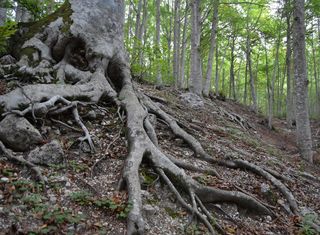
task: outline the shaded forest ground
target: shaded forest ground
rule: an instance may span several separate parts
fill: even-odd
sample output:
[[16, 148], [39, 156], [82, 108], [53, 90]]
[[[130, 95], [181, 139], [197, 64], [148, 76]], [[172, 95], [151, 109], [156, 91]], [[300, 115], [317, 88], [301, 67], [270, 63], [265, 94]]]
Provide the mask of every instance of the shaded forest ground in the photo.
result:
[[[89, 146], [85, 144], [80, 146], [76, 141], [82, 133], [51, 120], [45, 120], [40, 124], [35, 124], [49, 140], [58, 138], [63, 145], [65, 153], [65, 163], [44, 168], [44, 173], [50, 183], [45, 189], [32, 181], [28, 169], [13, 165], [1, 158], [0, 163], [0, 234], [52, 233], [57, 234], [124, 234], [126, 229], [125, 218], [130, 207], [126, 193], [116, 191], [124, 160], [127, 154], [125, 132], [125, 116], [107, 103], [102, 103], [79, 110], [93, 138], [98, 151], [91, 155]], [[216, 219], [228, 234], [312, 234], [312, 229], [307, 225], [306, 220], [315, 220], [320, 214], [320, 160], [318, 154], [314, 165], [309, 165], [300, 159], [295, 143], [294, 129], [287, 129], [283, 120], [275, 119], [274, 130], [269, 132], [263, 116], [256, 115], [248, 108], [234, 102], [215, 99], [206, 99], [204, 107], [199, 109], [192, 109], [178, 97], [181, 93], [169, 88], [157, 91], [153, 86], [136, 84], [136, 88], [142, 90], [161, 106], [161, 108], [176, 118], [180, 125], [200, 141], [208, 153], [216, 158], [227, 159], [243, 159], [262, 167], [267, 167], [279, 173], [282, 180], [294, 194], [305, 217], [299, 218], [286, 214], [287, 206], [283, 197], [270, 183], [261, 177], [249, 172], [216, 166], [211, 166], [219, 172], [221, 178], [193, 172], [188, 172], [193, 178], [206, 185], [229, 190], [239, 190], [255, 197], [271, 207], [278, 216], [275, 220], [270, 217], [257, 217], [235, 205], [210, 205], [209, 209], [215, 211], [217, 215]], [[140, 173], [143, 191], [144, 209], [147, 225], [147, 234], [205, 234], [207, 230], [203, 225], [195, 223], [184, 209], [178, 206], [173, 195], [167, 187], [163, 187], [157, 174], [142, 166]], [[155, 119], [160, 148], [165, 152], [201, 168], [209, 164], [192, 157], [193, 151], [184, 143], [173, 135], [164, 122]], [[312, 126], [315, 146], [320, 138], [320, 123], [314, 122]], [[63, 115], [58, 119], [70, 126], [76, 127], [71, 116]], [[227, 113], [233, 113], [242, 118], [243, 123], [231, 118]], [[6, 84], [2, 84], [3, 93], [7, 89]]]

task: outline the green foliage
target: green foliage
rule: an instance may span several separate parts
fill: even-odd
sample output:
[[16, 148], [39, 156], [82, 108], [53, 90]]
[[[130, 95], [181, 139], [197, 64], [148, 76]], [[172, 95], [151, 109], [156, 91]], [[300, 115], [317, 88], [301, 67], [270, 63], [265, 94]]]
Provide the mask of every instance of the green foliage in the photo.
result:
[[17, 25], [16, 23], [11, 21], [7, 21], [4, 26], [0, 26], [0, 54], [2, 54], [6, 52], [7, 50], [7, 40], [15, 33], [17, 29]]
[[316, 223], [318, 216], [317, 215], [312, 213], [308, 213], [302, 218], [301, 227], [301, 234], [306, 235], [313, 235], [318, 234], [316, 230], [311, 226], [312, 223]]
[[117, 218], [119, 219], [123, 219], [127, 218], [128, 214], [131, 210], [132, 208], [132, 204], [130, 203], [125, 203], [122, 201], [115, 198], [109, 199], [111, 198], [97, 198], [93, 197], [91, 193], [84, 191], [76, 191], [78, 192], [74, 192], [70, 195], [70, 199], [74, 202], [80, 205], [84, 206], [88, 206], [93, 205], [98, 208], [101, 209], [106, 209], [110, 210], [115, 213]]

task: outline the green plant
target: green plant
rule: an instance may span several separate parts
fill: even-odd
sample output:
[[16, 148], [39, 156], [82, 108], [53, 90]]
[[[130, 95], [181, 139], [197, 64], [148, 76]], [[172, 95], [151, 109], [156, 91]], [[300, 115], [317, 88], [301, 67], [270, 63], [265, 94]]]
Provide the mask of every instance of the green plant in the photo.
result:
[[76, 203], [82, 205], [93, 205], [98, 208], [101, 209], [108, 209], [115, 213], [117, 218], [120, 219], [125, 219], [128, 215], [132, 208], [132, 204], [130, 203], [126, 203], [122, 201], [117, 198], [112, 199], [108, 198], [100, 198], [98, 199], [94, 197], [89, 193], [85, 191], [79, 191], [71, 194], [70, 195], [71, 200]]
[[316, 222], [318, 217], [317, 215], [312, 213], [307, 213], [302, 219], [301, 225], [302, 229], [301, 227], [301, 234], [306, 235], [313, 235], [317, 234], [317, 231], [310, 225]]
[[90, 168], [85, 164], [83, 163], [78, 163], [77, 161], [73, 160], [69, 162], [69, 166], [71, 167], [72, 171], [77, 172], [75, 173], [80, 173], [85, 171]]
[[5, 53], [7, 50], [7, 40], [16, 32], [17, 28], [17, 22], [7, 21], [4, 26], [0, 26], [0, 54]]
[[44, 197], [42, 195], [38, 194], [30, 193], [32, 194], [25, 195], [22, 199], [22, 201], [26, 204], [30, 206], [36, 206], [42, 203], [44, 199]]
[[79, 192], [74, 192], [70, 194], [70, 196], [71, 200], [81, 205], [85, 205], [92, 204], [92, 196], [89, 192], [83, 191], [77, 191]]

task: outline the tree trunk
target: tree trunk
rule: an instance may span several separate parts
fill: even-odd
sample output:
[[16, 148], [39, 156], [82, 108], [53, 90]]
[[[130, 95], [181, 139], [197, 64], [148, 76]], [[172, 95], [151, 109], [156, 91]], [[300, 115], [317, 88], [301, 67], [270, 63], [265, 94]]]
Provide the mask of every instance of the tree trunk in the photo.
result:
[[[157, 57], [160, 57], [161, 52], [160, 51], [160, 31], [161, 17], [160, 10], [161, 0], [156, 0], [156, 44], [156, 53]], [[157, 86], [162, 86], [161, 66], [161, 64], [158, 60], [157, 65], [157, 74], [156, 76]]]
[[180, 60], [180, 0], [175, 0], [174, 9], [174, 27], [173, 52], [173, 75], [175, 83], [175, 87], [178, 88], [179, 79], [180, 63], [179, 64]]
[[[278, 68], [279, 53], [280, 43], [280, 34], [279, 32], [278, 38], [276, 42], [276, 52], [274, 64], [273, 69], [270, 91], [268, 106], [268, 126], [271, 131], [272, 128], [273, 111], [274, 107], [274, 96], [275, 82], [277, 74]], [[279, 100], [279, 97], [278, 98]]]
[[216, 64], [215, 71], [215, 92], [217, 98], [219, 95], [219, 46], [217, 42], [216, 45], [216, 62], [215, 66]]
[[287, 106], [286, 117], [287, 125], [290, 129], [291, 128], [295, 118], [294, 111], [294, 107], [292, 87], [291, 64], [292, 51], [291, 44], [291, 11], [289, 11], [290, 4], [291, 6], [290, 0], [286, 0], [285, 4], [287, 9], [286, 12], [287, 33], [286, 36], [286, 65], [287, 85], [287, 89], [286, 108]]
[[200, 47], [200, 36], [201, 32], [200, 27], [200, 0], [192, 0], [191, 7], [192, 5], [192, 12], [191, 16], [192, 20], [191, 44], [191, 63], [190, 82], [189, 87], [190, 91], [200, 96], [202, 95], [202, 72], [201, 68]]
[[[108, 109], [108, 105], [114, 105], [119, 114], [122, 110], [126, 118], [120, 118], [126, 125], [126, 135], [127, 154], [119, 181], [119, 190], [127, 190], [128, 201], [131, 205], [127, 218], [127, 235], [139, 235], [144, 234], [145, 224], [142, 203], [141, 177], [139, 169], [143, 162], [156, 172], [184, 208], [205, 225], [207, 229], [204, 233], [216, 234], [215, 230], [223, 233], [222, 228], [204, 206], [204, 203], [220, 203], [229, 202], [263, 215], [275, 215], [268, 207], [253, 197], [241, 192], [220, 189], [203, 185], [191, 177], [184, 169], [212, 175], [224, 179], [214, 170], [204, 165], [200, 168], [193, 164], [188, 163], [166, 153], [158, 146], [157, 131], [149, 116], [154, 114], [158, 119], [167, 124], [173, 135], [186, 143], [193, 152], [189, 160], [193, 161], [197, 158], [210, 166], [215, 165], [220, 165], [219, 170], [224, 167], [251, 171], [267, 179], [282, 192], [290, 206], [289, 211], [298, 216], [298, 210], [294, 197], [286, 186], [265, 170], [251, 163], [239, 159], [217, 160], [206, 152], [198, 140], [182, 128], [174, 118], [162, 109], [163, 105], [158, 105], [133, 84], [131, 76], [129, 62], [124, 47], [124, 21], [125, 13], [124, 0], [69, 0], [58, 10], [54, 16], [48, 16], [44, 21], [43, 27], [39, 27], [38, 22], [20, 27], [29, 27], [18, 31], [19, 40], [25, 39], [22, 46], [14, 49], [21, 60], [13, 66], [20, 72], [6, 75], [13, 76], [29, 77], [32, 84], [20, 86], [6, 94], [0, 96], [0, 115], [14, 115], [30, 117], [38, 117], [44, 120], [53, 115], [67, 117], [66, 111], [71, 111], [76, 123], [80, 126], [85, 135], [78, 140], [88, 142], [91, 152], [95, 150], [90, 133], [82, 120], [78, 111], [79, 106], [97, 104], [100, 100], [99, 108]], [[9, 153], [0, 140], [0, 148], [6, 157], [19, 161], [35, 170], [35, 166], [24, 159]], [[105, 154], [105, 148], [98, 154], [91, 154], [93, 158]], [[25, 54], [31, 50], [35, 56]], [[56, 84], [57, 79], [64, 84]], [[27, 38], [24, 32], [29, 32]]]
[[296, 126], [297, 144], [300, 150], [301, 156], [306, 160], [313, 163], [312, 143], [310, 125], [308, 107], [308, 84], [306, 64], [305, 39], [305, 31], [304, 0], [295, 0], [294, 5], [294, 20], [293, 25], [294, 35], [293, 39], [294, 57], [294, 74], [295, 78], [296, 108]]
[[234, 56], [235, 42], [236, 37], [237, 36], [233, 35], [231, 41], [231, 50], [230, 67], [230, 77], [229, 94], [229, 98], [236, 100], [235, 87], [235, 81], [234, 66], [235, 54]]
[[182, 44], [181, 48], [180, 67], [180, 73], [179, 71], [180, 77], [178, 87], [179, 88], [184, 88], [186, 87], [185, 80], [185, 65], [186, 57], [187, 39], [187, 34], [188, 16], [188, 11], [189, 7], [188, 0], [186, 1], [185, 10], [185, 11], [183, 27]]
[[219, 0], [215, 0], [214, 5], [214, 11], [212, 20], [211, 33], [210, 49], [208, 58], [207, 69], [203, 93], [204, 96], [208, 96], [211, 89], [212, 72], [213, 68], [213, 63], [214, 53], [216, 45], [217, 26], [218, 24], [218, 16]]
[[0, 0], [0, 26], [3, 26], [4, 25], [6, 21], [7, 9], [5, 5], [6, 0], [5, 2], [5, 0]]

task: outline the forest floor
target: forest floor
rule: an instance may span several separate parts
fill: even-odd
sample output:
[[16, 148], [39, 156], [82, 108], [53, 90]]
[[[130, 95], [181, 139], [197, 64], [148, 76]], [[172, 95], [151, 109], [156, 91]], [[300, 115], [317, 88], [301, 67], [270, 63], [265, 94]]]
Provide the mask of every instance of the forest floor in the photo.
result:
[[[83, 134], [47, 119], [37, 127], [45, 133], [48, 140], [57, 139], [63, 144], [65, 155], [65, 163], [44, 168], [44, 174], [48, 179], [49, 184], [45, 187], [34, 182], [28, 169], [8, 163], [4, 158], [0, 158], [0, 234], [125, 234], [126, 228], [125, 218], [130, 208], [126, 192], [118, 192], [116, 189], [127, 152], [125, 133], [125, 117], [113, 107], [106, 103], [101, 103], [96, 106], [87, 107], [80, 110], [84, 121], [93, 137], [97, 149], [96, 153], [91, 154], [88, 145], [78, 145], [75, 140]], [[265, 179], [248, 171], [227, 169], [219, 166], [211, 166], [220, 173], [221, 178], [193, 172], [187, 172], [200, 183], [222, 189], [241, 191], [253, 196], [268, 205], [277, 215], [276, 220], [269, 217], [259, 217], [232, 204], [209, 205], [209, 209], [215, 212], [217, 221], [228, 234], [317, 234], [306, 222], [319, 220], [320, 210], [320, 163], [319, 152], [315, 158], [315, 164], [311, 165], [300, 159], [295, 142], [294, 129], [287, 129], [284, 120], [274, 119], [274, 130], [270, 131], [263, 116], [254, 114], [249, 108], [230, 100], [206, 99], [204, 107], [199, 109], [192, 109], [178, 98], [181, 93], [171, 88], [156, 90], [153, 86], [136, 84], [137, 88], [159, 102], [162, 108], [174, 117], [185, 130], [200, 140], [206, 151], [216, 158], [227, 159], [242, 159], [278, 172], [284, 178], [283, 182], [293, 193], [305, 217], [300, 218], [286, 214], [286, 202], [282, 195]], [[206, 234], [206, 229], [202, 224], [190, 223], [191, 217], [178, 203], [168, 188], [162, 184], [157, 175], [146, 167], [144, 162], [140, 170], [143, 192], [144, 209], [147, 234]], [[157, 121], [156, 129], [160, 146], [163, 151], [200, 167], [209, 164], [192, 158], [193, 153], [187, 145], [173, 135], [165, 123]], [[320, 138], [320, 123], [313, 122], [312, 127], [315, 146]], [[242, 118], [247, 125], [243, 125], [227, 116], [224, 111], [235, 114]], [[58, 118], [63, 122], [75, 127], [71, 117], [65, 115]], [[85, 116], [90, 111], [95, 114]]]

